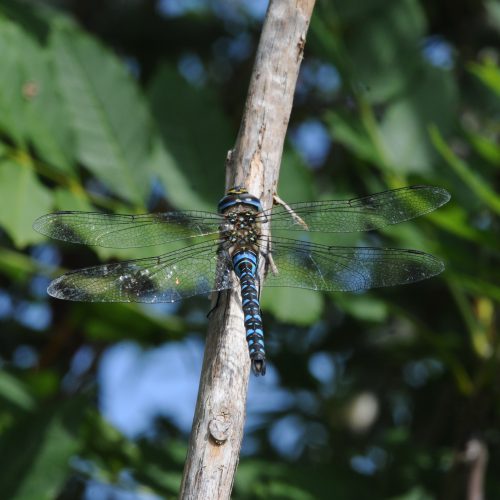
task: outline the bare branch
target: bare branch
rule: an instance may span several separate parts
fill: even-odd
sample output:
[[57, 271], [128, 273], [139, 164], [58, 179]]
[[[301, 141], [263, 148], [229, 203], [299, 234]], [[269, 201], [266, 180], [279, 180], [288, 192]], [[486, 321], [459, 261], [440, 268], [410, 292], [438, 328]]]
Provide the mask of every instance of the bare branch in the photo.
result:
[[[239, 458], [245, 418], [246, 397], [250, 366], [239, 290], [221, 294], [218, 307], [210, 319], [198, 397], [180, 495], [181, 499], [229, 499]], [[303, 54], [306, 35], [315, 0], [270, 0], [258, 48], [241, 125], [234, 149], [228, 153], [226, 164], [226, 187], [243, 184], [248, 191], [262, 200], [264, 208], [271, 208], [278, 179], [284, 141], [289, 120], [298, 73]]]
[[466, 448], [464, 454], [464, 462], [468, 465], [467, 500], [484, 500], [484, 487], [486, 471], [488, 459], [488, 451], [484, 441], [477, 439], [470, 439], [466, 444]]

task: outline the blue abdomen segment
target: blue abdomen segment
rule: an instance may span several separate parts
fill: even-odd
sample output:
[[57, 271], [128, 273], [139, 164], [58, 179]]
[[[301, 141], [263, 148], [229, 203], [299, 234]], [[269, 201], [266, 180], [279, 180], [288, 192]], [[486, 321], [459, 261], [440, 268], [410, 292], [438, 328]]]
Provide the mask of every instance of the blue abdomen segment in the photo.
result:
[[244, 321], [250, 357], [253, 371], [255, 375], [264, 375], [266, 370], [263, 327], [260, 309], [259, 295], [257, 285], [258, 255], [252, 251], [244, 250], [235, 253], [232, 259], [235, 272], [240, 280], [242, 300], [242, 307], [244, 315]]

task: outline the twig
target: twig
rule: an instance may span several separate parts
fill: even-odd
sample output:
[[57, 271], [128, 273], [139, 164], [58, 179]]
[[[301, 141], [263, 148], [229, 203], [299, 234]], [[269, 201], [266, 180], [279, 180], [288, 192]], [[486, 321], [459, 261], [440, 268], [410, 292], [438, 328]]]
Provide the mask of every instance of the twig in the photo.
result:
[[471, 439], [466, 443], [466, 447], [463, 458], [468, 468], [467, 495], [467, 500], [482, 500], [485, 498], [484, 493], [484, 487], [486, 471], [488, 459], [488, 451], [484, 441], [477, 439]]
[[296, 214], [294, 210], [283, 200], [275, 193], [274, 196], [274, 201], [278, 204], [282, 206], [289, 214], [296, 224], [301, 225], [304, 229], [305, 230], [309, 230], [308, 226], [302, 218]]
[[[246, 342], [239, 289], [221, 294], [218, 307], [210, 318], [198, 397], [180, 494], [181, 499], [225, 500], [230, 498], [242, 441], [250, 363]], [[315, 0], [271, 0], [266, 15], [253, 70], [244, 113], [234, 149], [228, 153], [226, 164], [226, 186], [243, 185], [254, 195], [260, 197], [265, 208], [271, 208], [278, 179], [284, 141], [291, 110], [297, 77], [302, 58], [306, 35]], [[263, 265], [260, 271], [263, 278], [264, 269]]]

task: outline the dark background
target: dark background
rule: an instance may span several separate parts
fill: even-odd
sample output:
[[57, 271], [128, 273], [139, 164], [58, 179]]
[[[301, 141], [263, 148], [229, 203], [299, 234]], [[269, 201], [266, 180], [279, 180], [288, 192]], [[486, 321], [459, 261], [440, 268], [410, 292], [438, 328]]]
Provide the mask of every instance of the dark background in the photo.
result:
[[[499, 285], [500, 53], [500, 5], [497, 1], [338, 0], [318, 1], [310, 28], [281, 169], [279, 195], [288, 202], [352, 197], [418, 183], [445, 187], [453, 200], [434, 214], [374, 234], [333, 236], [331, 242], [416, 248], [442, 257], [448, 267], [441, 276], [415, 285], [355, 294], [324, 294], [288, 289], [264, 292], [263, 309], [270, 367], [265, 379], [251, 379], [246, 432], [233, 494], [234, 499], [369, 499], [416, 500], [465, 498], [468, 478], [475, 466], [474, 445], [486, 456], [485, 499], [500, 498], [499, 359], [498, 317]], [[171, 306], [69, 303], [51, 299], [44, 293], [50, 279], [66, 270], [149, 253], [84, 248], [46, 240], [31, 229], [34, 218], [56, 209], [136, 212], [199, 208], [213, 210], [224, 191], [224, 160], [236, 137], [265, 8], [266, 1], [192, 0], [1, 1], [0, 10], [0, 488], [4, 499], [174, 499], [180, 483], [200, 371], [209, 302], [202, 297]]]

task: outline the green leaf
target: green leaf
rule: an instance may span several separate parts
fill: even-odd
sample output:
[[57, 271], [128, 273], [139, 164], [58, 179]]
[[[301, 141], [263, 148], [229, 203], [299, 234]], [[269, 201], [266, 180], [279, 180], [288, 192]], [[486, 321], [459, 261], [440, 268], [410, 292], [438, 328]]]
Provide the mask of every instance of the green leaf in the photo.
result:
[[280, 173], [280, 181], [278, 187], [279, 196], [287, 203], [298, 201], [306, 201], [315, 199], [312, 187], [312, 172], [305, 166], [303, 161], [299, 155], [290, 148], [285, 148], [283, 155]]
[[477, 153], [484, 159], [496, 167], [500, 167], [500, 146], [495, 140], [488, 137], [484, 135], [478, 133], [468, 132], [467, 137], [469, 141], [472, 145]]
[[500, 303], [500, 286], [497, 285], [498, 282], [493, 283], [480, 279], [476, 276], [457, 275], [456, 279], [462, 289], [469, 293], [479, 297], [488, 297]]
[[54, 166], [67, 173], [72, 173], [74, 166], [74, 145], [72, 133], [68, 125], [68, 118], [65, 110], [61, 105], [61, 100], [55, 88], [53, 69], [49, 64], [48, 55], [38, 47], [27, 37], [21, 37], [18, 45], [23, 63], [23, 74], [24, 78], [23, 93], [25, 100], [25, 118], [28, 125], [28, 140], [34, 145], [37, 152], [49, 165]]
[[387, 7], [387, 0], [366, 0], [362, 2], [353, 2], [350, 0], [335, 0], [335, 9], [344, 22], [357, 22], [367, 17], [371, 13]]
[[54, 81], [47, 53], [28, 35], [12, 23], [0, 18], [0, 52], [6, 56], [2, 66], [5, 71], [0, 73], [0, 127], [16, 142], [22, 146], [27, 142], [31, 143], [42, 158], [51, 165], [67, 172], [71, 172], [73, 153], [72, 138], [67, 123], [67, 118], [60, 104], [60, 99], [54, 89]]
[[354, 317], [364, 321], [370, 321], [379, 323], [383, 321], [387, 318], [389, 312], [387, 303], [377, 298], [364, 295], [355, 295], [335, 294], [335, 303], [342, 309]]
[[262, 309], [272, 313], [279, 321], [301, 325], [310, 325], [317, 321], [323, 309], [323, 295], [315, 291], [303, 289], [286, 287], [267, 288], [264, 286], [261, 303]]
[[126, 199], [139, 204], [143, 203], [149, 190], [151, 179], [151, 173], [148, 169], [151, 142], [150, 138], [153, 132], [151, 120], [145, 103], [136, 85], [122, 63], [112, 54], [97, 42], [76, 29], [57, 25], [50, 40], [54, 55], [58, 81], [64, 102], [68, 110], [71, 122], [76, 138], [78, 159], [99, 179], [111, 190]]
[[43, 238], [32, 229], [32, 223], [37, 217], [50, 210], [51, 202], [50, 191], [39, 182], [31, 167], [8, 160], [0, 160], [0, 224], [9, 233], [17, 247], [23, 247], [29, 244], [39, 241]]
[[432, 142], [436, 149], [451, 168], [476, 195], [497, 214], [500, 214], [500, 197], [490, 187], [488, 183], [474, 172], [464, 161], [457, 157], [450, 147], [446, 143], [438, 128], [434, 126], [430, 126], [429, 132]]
[[[225, 164], [227, 151], [232, 147], [236, 134], [231, 128], [214, 94], [207, 88], [194, 88], [188, 83], [171, 67], [163, 66], [152, 81], [149, 91], [151, 106], [160, 130], [164, 145], [170, 156], [168, 163], [163, 163], [162, 167], [171, 171], [175, 169], [175, 174], [171, 173], [169, 177], [160, 170], [156, 170], [163, 179], [168, 199], [172, 196], [179, 184], [185, 192], [187, 186], [213, 207], [224, 192]], [[166, 184], [175, 177], [176, 185]], [[199, 206], [191, 207], [180, 205], [179, 208], [199, 208]], [[184, 182], [179, 182], [180, 177], [184, 178]]]
[[426, 492], [421, 486], [416, 486], [402, 495], [395, 497], [391, 497], [391, 500], [434, 500], [435, 497]]
[[0, 397], [16, 405], [20, 408], [26, 410], [31, 410], [34, 406], [34, 401], [26, 386], [17, 378], [4, 371], [0, 371]]
[[453, 124], [457, 102], [457, 89], [451, 73], [425, 65], [420, 73], [418, 85], [414, 86], [412, 92], [408, 92], [400, 99], [390, 105], [383, 118], [380, 128], [384, 145], [390, 163], [396, 171], [403, 173], [429, 171], [437, 156], [428, 135], [428, 128], [432, 123], [444, 131], [450, 130]]
[[72, 431], [83, 413], [83, 405], [81, 399], [67, 403], [63, 403], [58, 406], [38, 411], [18, 418], [15, 426], [9, 429], [0, 439], [0, 467], [2, 471], [0, 478], [0, 490], [3, 498], [14, 498], [18, 500], [51, 500], [55, 498], [66, 481], [69, 467], [69, 459], [78, 451], [78, 443], [74, 436]]
[[500, 96], [500, 69], [494, 60], [487, 60], [483, 63], [470, 63], [468, 66], [469, 71], [473, 74], [486, 86], [496, 94]]
[[314, 496], [303, 489], [297, 486], [289, 484], [289, 482], [285, 481], [279, 481], [271, 480], [265, 487], [265, 498], [272, 500], [286, 499], [289, 500], [313, 500], [316, 498]]
[[[425, 17], [422, 6], [415, 0], [404, 0], [389, 2], [374, 1], [358, 3], [341, 0], [339, 9], [344, 23], [345, 40], [350, 60], [354, 62], [350, 69], [355, 87], [359, 87], [365, 98], [371, 103], [380, 102], [392, 97], [403, 91], [415, 76], [416, 71], [420, 64], [418, 55], [419, 43], [425, 32]], [[348, 7], [346, 19], [342, 17], [343, 4], [363, 5], [354, 19], [350, 19], [352, 7]]]
[[500, 249], [498, 238], [495, 234], [478, 229], [470, 224], [470, 214], [462, 207], [453, 205], [443, 210], [437, 211], [429, 216], [436, 225], [445, 230], [460, 237], [498, 252]]
[[500, 32], [500, 3], [496, 0], [486, 0], [484, 3], [484, 8], [486, 9], [486, 13], [485, 17], [488, 19], [489, 23], [495, 27], [498, 32]]
[[71, 190], [64, 188], [59, 188], [54, 191], [54, 199], [55, 205], [58, 210], [85, 211], [94, 211], [93, 207], [83, 195], [81, 197]]
[[23, 119], [24, 111], [24, 104], [22, 96], [23, 81], [22, 70], [22, 64], [20, 58], [20, 51], [18, 46], [19, 34], [17, 26], [5, 19], [0, 18], [0, 54], [2, 54], [0, 68], [0, 129], [17, 144], [23, 146], [25, 133], [24, 127], [25, 123]]
[[378, 155], [373, 144], [362, 125], [357, 118], [335, 113], [328, 112], [326, 116], [326, 120], [330, 128], [334, 141], [343, 145], [353, 153], [360, 158], [369, 161], [373, 161]]
[[[158, 137], [153, 146], [153, 150], [151, 158], [151, 170], [155, 172], [158, 178], [166, 190], [167, 197], [174, 207], [181, 209], [193, 209], [209, 211], [216, 211], [216, 206], [212, 198], [212, 202], [207, 201], [194, 189], [188, 176], [179, 168], [178, 164], [174, 158], [166, 148], [163, 142]], [[218, 193], [223, 186], [222, 183], [214, 193]], [[207, 179], [206, 173], [204, 179]]]
[[51, 7], [46, 2], [19, 2], [19, 0], [3, 0], [0, 4], [0, 12], [19, 26], [27, 33], [41, 41], [45, 40], [50, 29], [50, 24], [57, 18], [68, 18], [68, 15]]
[[[0, 272], [4, 275], [15, 281], [27, 280], [27, 277], [40, 270], [39, 266], [37, 266], [32, 258], [19, 251], [9, 250], [0, 246]], [[51, 272], [47, 269], [47, 273]]]

